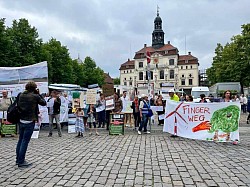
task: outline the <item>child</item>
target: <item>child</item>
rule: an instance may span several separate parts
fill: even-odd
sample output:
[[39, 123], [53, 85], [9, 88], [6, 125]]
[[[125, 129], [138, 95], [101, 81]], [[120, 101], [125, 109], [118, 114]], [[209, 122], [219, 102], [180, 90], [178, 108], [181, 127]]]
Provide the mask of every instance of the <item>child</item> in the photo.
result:
[[95, 114], [96, 116], [95, 112], [96, 114], [95, 108], [93, 104], [91, 104], [88, 109], [88, 117], [87, 122], [89, 126], [90, 131], [89, 135], [92, 135], [92, 129], [91, 131], [92, 127], [92, 123], [93, 124], [96, 135], [100, 135], [99, 134], [97, 131], [95, 119]]
[[76, 122], [75, 126], [76, 128], [76, 132], [78, 132], [78, 135], [75, 137], [83, 137], [84, 127], [83, 119], [84, 113], [82, 109], [81, 108], [77, 108], [76, 113], [75, 111], [76, 117]]

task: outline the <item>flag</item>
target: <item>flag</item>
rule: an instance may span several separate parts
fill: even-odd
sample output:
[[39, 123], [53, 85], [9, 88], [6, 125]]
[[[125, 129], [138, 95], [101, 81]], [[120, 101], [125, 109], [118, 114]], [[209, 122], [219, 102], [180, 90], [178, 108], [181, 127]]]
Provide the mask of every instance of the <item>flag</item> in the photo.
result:
[[151, 55], [149, 51], [146, 52], [147, 63], [149, 64], [151, 60]]

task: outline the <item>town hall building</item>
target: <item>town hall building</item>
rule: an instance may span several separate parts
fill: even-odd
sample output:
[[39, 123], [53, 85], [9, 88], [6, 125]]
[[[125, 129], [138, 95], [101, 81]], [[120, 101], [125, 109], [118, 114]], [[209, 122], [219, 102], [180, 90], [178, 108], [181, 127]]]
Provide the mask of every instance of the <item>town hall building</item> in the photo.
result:
[[180, 55], [178, 49], [172, 45], [169, 40], [166, 44], [164, 38], [164, 32], [162, 28], [162, 20], [159, 15], [159, 11], [157, 11], [157, 16], [154, 21], [154, 29], [152, 35], [152, 45], [148, 46], [144, 44], [143, 48], [136, 52], [133, 60], [128, 59], [127, 61], [120, 66], [120, 85], [128, 86], [141, 93], [148, 89], [148, 72], [146, 52], [150, 52], [151, 60], [149, 69], [150, 73], [149, 74], [150, 78], [149, 82], [153, 93], [161, 93], [160, 91], [163, 89], [164, 85], [173, 85], [176, 90], [183, 90], [185, 93], [190, 94], [191, 88], [199, 85], [198, 58], [194, 56], [189, 51], [187, 55]]

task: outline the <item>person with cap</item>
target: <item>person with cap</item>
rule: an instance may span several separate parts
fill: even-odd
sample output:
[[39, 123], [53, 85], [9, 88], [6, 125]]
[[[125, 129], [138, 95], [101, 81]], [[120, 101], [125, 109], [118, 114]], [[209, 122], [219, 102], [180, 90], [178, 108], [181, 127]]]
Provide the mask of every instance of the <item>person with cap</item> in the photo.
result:
[[142, 94], [141, 96], [142, 102], [141, 100], [139, 108], [140, 110], [140, 115], [141, 121], [140, 126], [138, 132], [139, 135], [141, 135], [142, 128], [144, 128], [144, 133], [149, 134], [151, 133], [148, 131], [147, 130], [148, 117], [148, 113], [150, 108], [150, 104], [148, 98], [149, 97], [144, 94]]
[[170, 89], [168, 92], [170, 97], [170, 100], [177, 101], [179, 101], [180, 100], [178, 96], [175, 94], [175, 90], [174, 89]]

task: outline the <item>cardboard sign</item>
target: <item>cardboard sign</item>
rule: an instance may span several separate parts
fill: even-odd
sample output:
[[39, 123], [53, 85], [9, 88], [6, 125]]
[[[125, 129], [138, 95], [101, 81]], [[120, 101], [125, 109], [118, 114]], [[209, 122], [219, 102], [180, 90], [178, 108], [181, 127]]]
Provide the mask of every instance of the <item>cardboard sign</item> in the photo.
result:
[[96, 90], [92, 89], [88, 90], [87, 89], [86, 96], [86, 104], [96, 104]]

